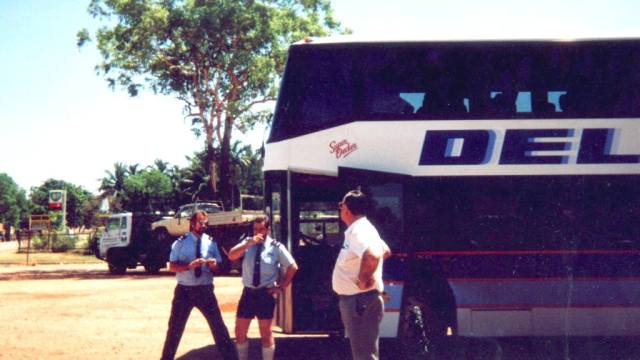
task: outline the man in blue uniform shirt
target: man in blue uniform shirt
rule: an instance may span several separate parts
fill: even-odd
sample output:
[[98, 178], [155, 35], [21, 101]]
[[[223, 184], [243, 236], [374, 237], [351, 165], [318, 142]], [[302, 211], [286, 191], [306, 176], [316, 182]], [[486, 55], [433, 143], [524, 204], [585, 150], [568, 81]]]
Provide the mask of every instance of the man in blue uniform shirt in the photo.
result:
[[220, 353], [224, 359], [237, 359], [237, 352], [223, 321], [213, 289], [213, 272], [222, 261], [217, 245], [204, 233], [208, 220], [207, 212], [197, 210], [190, 219], [190, 232], [173, 243], [169, 261], [169, 270], [176, 273], [177, 285], [175, 289], [170, 318], [162, 355], [162, 360], [173, 359], [175, 355], [187, 321], [191, 311], [194, 307], [198, 308], [206, 319]]
[[[270, 222], [267, 216], [260, 216], [253, 221], [253, 236], [248, 237], [230, 250], [228, 258], [232, 261], [244, 256], [242, 267], [242, 278], [244, 287], [237, 311], [235, 334], [239, 359], [244, 360], [248, 359], [248, 349], [247, 334], [250, 323], [253, 318], [257, 316], [262, 345], [262, 360], [272, 360], [275, 352], [275, 345], [271, 328], [275, 305], [275, 296], [286, 288], [291, 282], [298, 268], [292, 256], [283, 245], [274, 240], [268, 235], [270, 230]], [[284, 269], [284, 276], [280, 279], [280, 268]]]

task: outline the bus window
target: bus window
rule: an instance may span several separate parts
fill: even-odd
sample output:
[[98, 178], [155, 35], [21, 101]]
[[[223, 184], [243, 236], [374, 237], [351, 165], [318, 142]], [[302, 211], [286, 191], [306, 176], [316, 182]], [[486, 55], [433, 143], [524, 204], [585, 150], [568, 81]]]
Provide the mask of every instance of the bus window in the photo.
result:
[[299, 246], [328, 245], [333, 247], [340, 245], [342, 240], [339, 231], [339, 215], [334, 203], [319, 201], [321, 202], [305, 202], [300, 204], [299, 221]]

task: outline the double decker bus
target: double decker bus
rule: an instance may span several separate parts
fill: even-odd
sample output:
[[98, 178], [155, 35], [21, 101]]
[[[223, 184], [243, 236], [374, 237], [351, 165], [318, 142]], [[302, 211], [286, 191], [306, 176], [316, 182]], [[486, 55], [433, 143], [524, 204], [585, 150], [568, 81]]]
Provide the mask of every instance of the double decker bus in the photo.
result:
[[372, 198], [373, 208], [368, 215], [394, 253], [384, 264], [386, 302], [381, 336], [400, 338], [408, 348], [423, 347], [423, 342], [437, 344], [448, 335], [471, 337], [549, 336], [617, 336], [640, 335], [640, 38], [617, 38], [566, 40], [398, 41], [363, 41], [336, 39], [310, 39], [291, 45], [266, 151], [264, 170], [266, 207], [273, 220], [273, 236], [288, 247], [300, 266], [297, 277], [279, 304], [277, 322], [287, 334], [339, 332], [342, 327], [331, 283], [332, 270], [343, 239], [337, 204], [348, 190], [359, 188]]

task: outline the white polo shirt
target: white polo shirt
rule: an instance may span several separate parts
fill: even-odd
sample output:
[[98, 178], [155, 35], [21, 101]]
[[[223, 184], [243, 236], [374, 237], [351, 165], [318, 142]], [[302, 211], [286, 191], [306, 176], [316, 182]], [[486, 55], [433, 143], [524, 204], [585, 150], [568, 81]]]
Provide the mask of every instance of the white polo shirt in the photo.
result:
[[[351, 295], [376, 289], [383, 292], [384, 288], [382, 278], [383, 254], [389, 249], [387, 245], [380, 237], [378, 232], [365, 216], [351, 223], [345, 232], [345, 239], [334, 268], [332, 279], [332, 286], [334, 291], [340, 295]], [[358, 288], [357, 281], [363, 254], [368, 248], [373, 255], [380, 256], [381, 260], [378, 265], [374, 273], [374, 283], [372, 287], [364, 290]]]

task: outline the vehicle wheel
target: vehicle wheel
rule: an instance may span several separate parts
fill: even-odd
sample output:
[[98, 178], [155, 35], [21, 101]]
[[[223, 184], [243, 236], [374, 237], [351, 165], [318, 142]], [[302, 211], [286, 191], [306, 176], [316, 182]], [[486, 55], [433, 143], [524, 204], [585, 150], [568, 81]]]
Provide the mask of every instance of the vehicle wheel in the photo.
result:
[[155, 233], [155, 238], [160, 247], [167, 246], [171, 247], [172, 242], [173, 238], [172, 240], [171, 236], [165, 228], [160, 228], [156, 230], [155, 229], [154, 235]]
[[117, 275], [122, 275], [126, 273], [126, 265], [120, 264], [116, 264], [110, 263], [108, 264], [109, 272], [110, 274]]
[[424, 301], [416, 296], [411, 296], [406, 297], [401, 313], [401, 322], [399, 330], [399, 336], [404, 354], [404, 359], [436, 359], [438, 351], [441, 349], [446, 336], [446, 325], [441, 316]]

